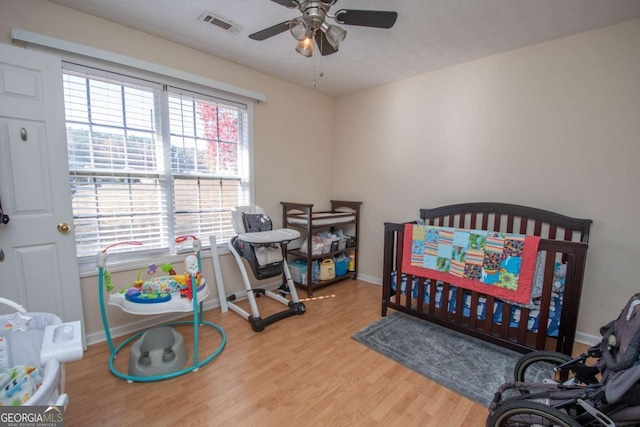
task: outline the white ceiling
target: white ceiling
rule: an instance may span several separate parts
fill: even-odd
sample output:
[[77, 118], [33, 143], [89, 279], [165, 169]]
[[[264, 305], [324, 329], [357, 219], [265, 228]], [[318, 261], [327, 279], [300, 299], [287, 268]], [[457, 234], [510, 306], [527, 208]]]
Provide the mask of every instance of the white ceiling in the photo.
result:
[[[296, 9], [290, 9], [268, 0], [50, 0], [55, 3], [75, 9], [185, 45], [306, 87], [311, 87], [315, 75], [317, 91], [334, 96], [343, 95], [491, 55], [630, 20], [640, 18], [640, 0], [339, 0], [331, 9], [332, 14], [341, 8], [396, 11], [399, 16], [393, 29], [382, 29], [342, 25], [349, 33], [339, 51], [332, 55], [322, 57], [316, 52], [312, 58], [306, 58], [294, 51], [296, 41], [287, 31], [263, 41], [250, 40], [248, 35], [300, 15]], [[237, 35], [212, 25], [197, 20], [206, 11], [243, 27]]]

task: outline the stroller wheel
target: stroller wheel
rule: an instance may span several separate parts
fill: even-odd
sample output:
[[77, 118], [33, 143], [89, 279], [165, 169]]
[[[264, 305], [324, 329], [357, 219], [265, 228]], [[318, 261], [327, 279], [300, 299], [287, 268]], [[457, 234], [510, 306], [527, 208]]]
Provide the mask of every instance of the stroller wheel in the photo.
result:
[[580, 424], [573, 419], [567, 414], [553, 407], [538, 402], [523, 400], [516, 400], [506, 402], [499, 406], [495, 411], [487, 420], [486, 427], [506, 427], [513, 426], [524, 427], [529, 426], [580, 427]]
[[543, 351], [534, 351], [524, 355], [518, 360], [514, 369], [514, 381], [541, 383], [545, 380], [552, 380], [562, 383], [574, 376], [569, 367], [556, 372], [555, 368], [560, 365], [572, 360], [572, 358], [562, 353], [542, 350]]

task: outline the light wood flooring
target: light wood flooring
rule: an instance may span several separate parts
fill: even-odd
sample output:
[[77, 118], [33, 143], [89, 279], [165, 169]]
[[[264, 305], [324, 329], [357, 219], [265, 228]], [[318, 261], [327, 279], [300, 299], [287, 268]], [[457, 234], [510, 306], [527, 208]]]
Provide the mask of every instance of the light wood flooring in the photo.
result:
[[[222, 314], [218, 308], [205, 312], [204, 319], [222, 327], [228, 336], [226, 346], [219, 356], [197, 371], [170, 380], [148, 383], [129, 383], [114, 376], [108, 370], [108, 348], [105, 342], [90, 346], [82, 360], [67, 365], [66, 390], [70, 397], [70, 404], [65, 415], [65, 426], [366, 426], [479, 427], [485, 425], [487, 409], [441, 386], [352, 340], [351, 335], [380, 317], [381, 287], [360, 281], [346, 280], [315, 291], [313, 300], [305, 301], [307, 312], [270, 325], [262, 332], [254, 334], [248, 322], [233, 312]], [[220, 337], [212, 328], [201, 328], [199, 357], [203, 359], [219, 345]], [[263, 318], [284, 306], [262, 296], [258, 300]], [[118, 354], [116, 366], [120, 372], [127, 373], [128, 347]], [[176, 329], [186, 337], [188, 354], [193, 352], [191, 328], [181, 326]], [[307, 292], [299, 291], [302, 299]]]

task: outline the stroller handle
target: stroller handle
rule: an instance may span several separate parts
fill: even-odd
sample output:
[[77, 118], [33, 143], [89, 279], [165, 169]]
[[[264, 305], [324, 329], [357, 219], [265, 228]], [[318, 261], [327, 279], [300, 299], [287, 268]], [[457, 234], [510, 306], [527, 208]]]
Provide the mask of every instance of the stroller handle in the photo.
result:
[[7, 305], [15, 309], [21, 314], [26, 314], [26, 309], [21, 305], [11, 300], [1, 297], [0, 298], [0, 303]]

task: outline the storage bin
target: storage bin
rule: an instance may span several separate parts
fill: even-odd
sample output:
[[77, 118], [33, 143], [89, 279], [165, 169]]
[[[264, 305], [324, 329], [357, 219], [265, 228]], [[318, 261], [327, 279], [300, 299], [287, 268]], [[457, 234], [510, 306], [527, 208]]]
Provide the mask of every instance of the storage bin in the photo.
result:
[[349, 248], [353, 247], [356, 245], [355, 241], [355, 237], [351, 236], [345, 236], [346, 238], [346, 247]]
[[307, 264], [306, 260], [302, 259], [296, 259], [289, 263], [289, 268], [291, 276], [294, 281], [299, 283], [306, 284], [302, 279], [302, 277], [307, 275]]
[[348, 258], [344, 257], [340, 258], [336, 258], [334, 262], [335, 264], [335, 268], [336, 276], [341, 276], [346, 274], [347, 273], [348, 263], [349, 262]]

